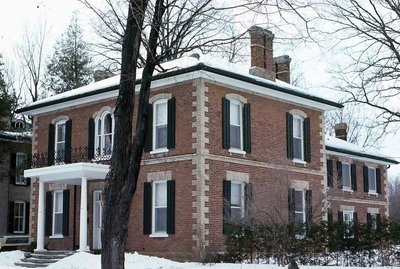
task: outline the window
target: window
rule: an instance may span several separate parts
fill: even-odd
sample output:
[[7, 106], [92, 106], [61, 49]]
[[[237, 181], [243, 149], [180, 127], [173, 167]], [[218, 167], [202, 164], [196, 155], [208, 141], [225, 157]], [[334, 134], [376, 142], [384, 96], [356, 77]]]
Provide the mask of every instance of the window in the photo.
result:
[[369, 192], [373, 193], [377, 193], [376, 174], [376, 169], [374, 168], [368, 168], [368, 180]]
[[63, 192], [61, 191], [56, 191], [54, 192], [53, 215], [53, 235], [62, 235], [63, 229], [62, 225], [63, 221]]
[[230, 202], [231, 210], [231, 221], [234, 222], [241, 222], [239, 221], [243, 218], [244, 210], [244, 184], [237, 182], [232, 181], [231, 184], [231, 204]]
[[167, 149], [167, 140], [168, 132], [167, 128], [168, 124], [168, 100], [164, 99], [163, 99], [156, 101], [154, 104], [153, 119], [154, 117], [153, 135], [154, 139], [153, 140], [153, 149], [156, 150], [160, 150]]
[[299, 116], [295, 115], [293, 118], [293, 158], [296, 159], [300, 160], [304, 160], [303, 139], [303, 118]]
[[18, 201], [14, 202], [14, 218], [13, 222], [14, 226], [14, 233], [25, 233], [25, 221], [26, 203], [24, 202], [23, 202]]
[[305, 194], [304, 190], [300, 190], [296, 189], [294, 193], [295, 205], [294, 204], [295, 210], [295, 224], [304, 224], [306, 220], [305, 211]]
[[354, 224], [354, 212], [352, 211], [343, 211], [343, 222], [345, 225], [346, 226], [345, 231], [345, 238], [353, 238], [354, 236], [353, 228]]
[[371, 227], [371, 231], [374, 232], [377, 230], [378, 216], [378, 214], [376, 213], [371, 213], [369, 218], [370, 218], [369, 220], [367, 215], [367, 219], [370, 223]]
[[21, 120], [15, 120], [17, 121], [13, 122], [13, 127], [17, 129], [24, 129], [25, 127], [25, 123]]
[[100, 116], [96, 118], [95, 127], [95, 149], [96, 149], [95, 153], [95, 157], [104, 156], [110, 156], [112, 152], [114, 133], [114, 127], [115, 125], [114, 120], [114, 116], [110, 112], [106, 111]]
[[153, 218], [152, 233], [155, 234], [167, 234], [167, 181], [154, 181], [153, 184]]
[[23, 153], [16, 153], [16, 167], [15, 184], [18, 185], [27, 185], [27, 179], [23, 176], [23, 172], [27, 159], [27, 154]]
[[229, 129], [230, 135], [230, 147], [236, 149], [242, 150], [243, 149], [242, 144], [242, 132], [243, 134], [242, 127], [242, 107], [241, 102], [240, 102], [236, 100], [230, 100], [230, 127], [229, 125], [230, 131]]
[[346, 163], [342, 163], [342, 175], [343, 189], [348, 190], [352, 190], [351, 179], [351, 171], [350, 164]]
[[65, 153], [66, 133], [66, 121], [60, 121], [56, 123], [55, 128], [55, 156], [56, 162], [63, 162], [65, 158]]

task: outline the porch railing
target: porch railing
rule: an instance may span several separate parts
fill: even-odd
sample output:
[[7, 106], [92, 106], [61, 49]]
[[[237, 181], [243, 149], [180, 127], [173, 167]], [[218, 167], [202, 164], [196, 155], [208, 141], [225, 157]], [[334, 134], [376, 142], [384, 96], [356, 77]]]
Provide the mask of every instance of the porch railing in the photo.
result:
[[56, 165], [63, 165], [71, 163], [87, 162], [96, 163], [101, 163], [108, 164], [111, 157], [111, 150], [102, 149], [98, 148], [94, 150], [89, 150], [88, 147], [75, 147], [70, 149], [62, 150], [51, 152], [45, 152], [37, 153], [32, 155], [32, 159], [31, 168], [37, 168]]

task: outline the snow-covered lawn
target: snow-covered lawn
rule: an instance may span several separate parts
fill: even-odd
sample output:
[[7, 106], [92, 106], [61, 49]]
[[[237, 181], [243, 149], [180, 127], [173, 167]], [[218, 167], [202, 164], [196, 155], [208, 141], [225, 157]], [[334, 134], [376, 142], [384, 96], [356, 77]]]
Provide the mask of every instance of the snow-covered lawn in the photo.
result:
[[[135, 253], [126, 253], [125, 269], [130, 269], [232, 269], [279, 269], [284, 268], [273, 265], [251, 264], [230, 264], [226, 263], [214, 264], [208, 264], [204, 265], [200, 263], [182, 263], [160, 258], [142, 255]], [[100, 269], [100, 255], [95, 255], [87, 253], [77, 253], [47, 267], [49, 269]], [[14, 263], [19, 261], [24, 257], [23, 252], [19, 251], [11, 251], [9, 252], [0, 252], [0, 269], [22, 269], [22, 267], [15, 266]], [[324, 267], [300, 266], [301, 269], [314, 269], [318, 268], [335, 269], [345, 269], [350, 267], [333, 267], [335, 266]], [[378, 268], [386, 269], [389, 267], [375, 267]], [[361, 267], [351, 267], [354, 268], [363, 268]], [[400, 267], [390, 267], [393, 268], [400, 268]]]

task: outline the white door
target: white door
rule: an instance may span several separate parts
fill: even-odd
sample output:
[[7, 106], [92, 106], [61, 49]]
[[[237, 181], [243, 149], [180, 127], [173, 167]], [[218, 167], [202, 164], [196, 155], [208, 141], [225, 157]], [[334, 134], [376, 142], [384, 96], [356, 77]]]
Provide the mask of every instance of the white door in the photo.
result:
[[93, 192], [93, 249], [101, 249], [102, 245], [101, 244], [101, 235], [102, 215], [102, 209], [101, 196], [102, 192], [103, 191], [99, 190]]

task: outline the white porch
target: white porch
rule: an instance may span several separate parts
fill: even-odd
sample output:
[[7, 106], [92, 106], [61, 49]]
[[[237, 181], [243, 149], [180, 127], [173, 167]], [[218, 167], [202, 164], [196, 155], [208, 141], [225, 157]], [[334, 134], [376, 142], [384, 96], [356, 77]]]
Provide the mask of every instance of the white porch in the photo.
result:
[[81, 185], [80, 217], [80, 224], [79, 247], [78, 251], [89, 251], [87, 233], [88, 229], [87, 224], [87, 182], [91, 180], [104, 180], [109, 170], [109, 165], [93, 163], [75, 163], [71, 164], [67, 164], [24, 170], [24, 176], [38, 179], [39, 187], [38, 203], [37, 236], [37, 247], [34, 251], [45, 251], [44, 247], [45, 239], [45, 183], [57, 183], [73, 185]]

